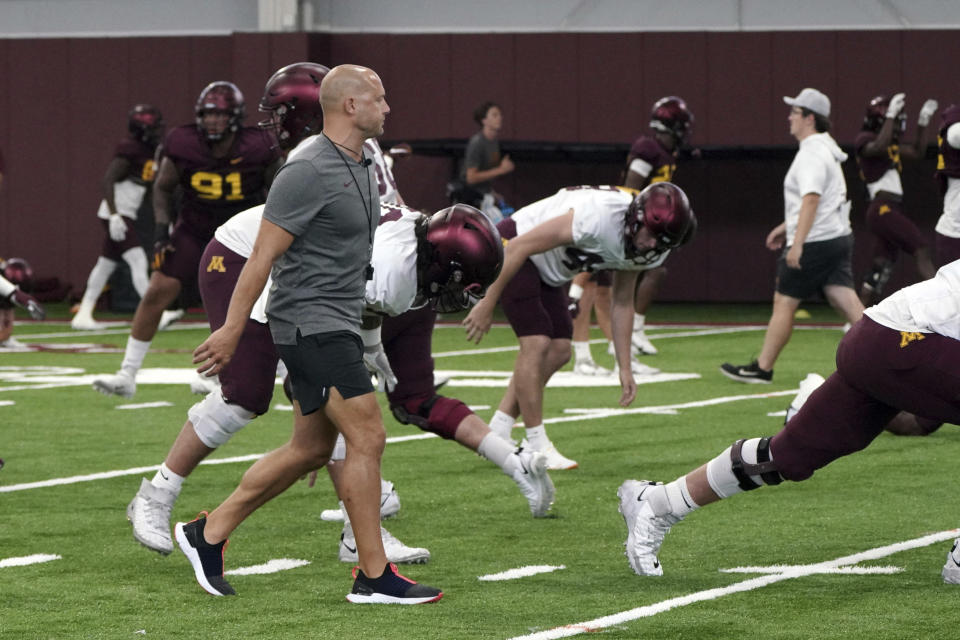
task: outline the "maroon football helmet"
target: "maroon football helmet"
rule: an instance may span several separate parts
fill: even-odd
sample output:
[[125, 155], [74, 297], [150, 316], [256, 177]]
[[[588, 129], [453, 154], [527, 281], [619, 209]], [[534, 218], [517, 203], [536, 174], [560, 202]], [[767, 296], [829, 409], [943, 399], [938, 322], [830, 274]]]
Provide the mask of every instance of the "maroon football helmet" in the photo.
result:
[[[650, 185], [637, 194], [627, 209], [625, 229], [625, 250], [626, 256], [639, 264], [652, 264], [666, 251], [683, 245], [691, 240], [696, 230], [697, 225], [696, 218], [684, 191], [671, 182], [658, 182]], [[633, 242], [641, 227], [646, 227], [657, 240], [656, 247], [649, 249], [638, 249]]]
[[4, 277], [13, 284], [18, 286], [25, 291], [30, 291], [33, 277], [33, 270], [25, 259], [13, 257], [2, 263], [2, 272]]
[[692, 130], [694, 119], [693, 115], [682, 98], [675, 96], [668, 96], [660, 99], [653, 105], [649, 126], [654, 130], [671, 134], [678, 144], [683, 143]]
[[[209, 141], [215, 141], [221, 139], [227, 131], [236, 132], [242, 125], [245, 113], [245, 106], [243, 94], [235, 84], [227, 81], [216, 81], [207, 85], [200, 94], [195, 105], [195, 112], [197, 125]], [[207, 110], [227, 113], [230, 117], [226, 131], [219, 134], [213, 134], [206, 132], [202, 124], [203, 115]]]
[[301, 62], [286, 66], [275, 72], [267, 82], [259, 106], [259, 110], [269, 114], [269, 118], [258, 123], [261, 128], [271, 131], [275, 136], [281, 149], [286, 150], [292, 148], [305, 138], [320, 132], [323, 124], [322, 110], [319, 101], [320, 82], [330, 70], [326, 66], [308, 62]]
[[[890, 103], [890, 97], [883, 95], [878, 95], [871, 99], [867, 106], [863, 123], [862, 130], [869, 131], [878, 132], [881, 128], [886, 118], [886, 114]], [[894, 136], [906, 130], [906, 114], [904, 109], [900, 113], [897, 117], [897, 122], [894, 128]]]
[[142, 103], [134, 106], [128, 113], [128, 127], [131, 137], [149, 144], [156, 143], [162, 136], [165, 125], [160, 110], [151, 105]]
[[425, 242], [421, 244], [418, 261], [420, 300], [426, 299], [434, 310], [440, 313], [450, 313], [469, 308], [481, 297], [499, 274], [503, 263], [503, 245], [499, 232], [484, 214], [469, 205], [458, 204], [439, 211], [432, 215], [426, 225]]

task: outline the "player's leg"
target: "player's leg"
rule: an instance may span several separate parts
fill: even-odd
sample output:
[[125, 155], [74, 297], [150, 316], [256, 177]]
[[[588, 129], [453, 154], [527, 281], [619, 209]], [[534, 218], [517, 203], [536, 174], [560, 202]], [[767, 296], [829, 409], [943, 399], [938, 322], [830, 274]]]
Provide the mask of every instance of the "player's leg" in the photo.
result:
[[89, 275], [79, 308], [71, 321], [71, 328], [79, 330], [93, 330], [101, 327], [93, 320], [93, 312], [97, 302], [103, 290], [117, 266], [117, 262], [101, 255], [97, 260]]
[[638, 281], [635, 293], [634, 304], [635, 311], [632, 341], [632, 346], [642, 354], [653, 355], [659, 352], [645, 335], [645, 319], [649, 308], [657, 294], [667, 273], [666, 267], [658, 266], [642, 273]]

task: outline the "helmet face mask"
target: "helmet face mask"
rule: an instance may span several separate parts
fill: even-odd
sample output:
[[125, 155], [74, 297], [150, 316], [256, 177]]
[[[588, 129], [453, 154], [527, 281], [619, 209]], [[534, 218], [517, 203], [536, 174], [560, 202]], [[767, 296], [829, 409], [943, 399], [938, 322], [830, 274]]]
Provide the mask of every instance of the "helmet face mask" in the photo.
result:
[[259, 122], [258, 126], [273, 133], [281, 149], [291, 149], [305, 138], [320, 132], [323, 124], [322, 110], [319, 103], [319, 90], [321, 81], [330, 70], [326, 67], [315, 63], [303, 62], [289, 65], [276, 71], [267, 82], [258, 109], [269, 117]]
[[[236, 132], [242, 125], [245, 113], [245, 106], [243, 94], [235, 84], [225, 81], [215, 81], [206, 86], [200, 94], [195, 105], [195, 114], [197, 127], [208, 141], [213, 142], [219, 141], [229, 133]], [[204, 125], [204, 116], [208, 111], [227, 114], [227, 126], [222, 132], [211, 132]]]
[[162, 136], [165, 126], [161, 112], [154, 106], [147, 104], [137, 104], [128, 112], [128, 130], [132, 137], [148, 144], [156, 144]]
[[678, 146], [684, 142], [691, 132], [695, 118], [682, 98], [675, 96], [668, 96], [660, 99], [653, 105], [649, 126], [656, 131], [670, 134]]
[[[625, 256], [638, 264], [645, 265], [655, 263], [666, 251], [677, 248], [690, 241], [696, 229], [696, 218], [691, 208], [686, 194], [677, 186], [668, 182], [658, 182], [650, 185], [638, 194], [630, 204], [627, 210], [624, 232], [625, 248]], [[654, 247], [637, 247], [636, 242], [637, 235], [644, 229], [655, 241]]]
[[437, 212], [427, 220], [424, 240], [421, 244], [419, 260], [420, 266], [420, 290], [418, 301], [421, 305], [428, 304], [439, 313], [451, 313], [467, 309], [477, 302], [496, 278], [503, 264], [503, 245], [498, 231], [485, 215], [475, 208], [463, 204], [459, 204]]

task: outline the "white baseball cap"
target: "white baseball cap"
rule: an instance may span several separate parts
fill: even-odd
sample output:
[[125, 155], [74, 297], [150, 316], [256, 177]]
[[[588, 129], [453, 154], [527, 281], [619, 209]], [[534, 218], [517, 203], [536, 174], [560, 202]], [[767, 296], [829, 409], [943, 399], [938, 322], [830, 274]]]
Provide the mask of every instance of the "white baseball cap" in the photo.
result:
[[829, 117], [831, 105], [829, 98], [824, 94], [816, 89], [807, 87], [803, 89], [796, 97], [792, 98], [788, 96], [783, 96], [783, 101], [788, 105], [805, 108], [824, 117]]

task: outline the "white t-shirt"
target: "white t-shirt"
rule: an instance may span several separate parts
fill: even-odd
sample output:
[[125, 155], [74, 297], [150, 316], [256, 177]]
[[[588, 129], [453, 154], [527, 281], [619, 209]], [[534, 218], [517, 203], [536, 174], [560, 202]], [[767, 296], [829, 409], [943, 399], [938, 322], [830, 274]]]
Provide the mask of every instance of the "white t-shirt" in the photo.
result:
[[800, 142], [799, 149], [784, 179], [784, 198], [787, 246], [791, 246], [794, 240], [803, 195], [817, 193], [820, 197], [815, 219], [804, 242], [822, 241], [849, 235], [851, 231], [849, 219], [850, 207], [841, 164], [847, 157], [828, 133], [817, 133], [809, 136]]
[[[952, 177], [947, 177], [947, 189], [944, 195], [944, 205], [943, 212], [935, 227], [935, 231], [942, 235], [953, 238], [960, 238], [960, 179]], [[955, 123], [947, 129], [947, 143], [954, 148], [960, 148], [960, 123]]]
[[518, 237], [544, 222], [563, 215], [573, 208], [573, 245], [559, 247], [530, 257], [537, 268], [542, 280], [550, 286], [562, 286], [581, 271], [612, 270], [627, 270], [642, 271], [661, 265], [670, 251], [665, 251], [654, 264], [640, 264], [625, 256], [625, 223], [626, 211], [634, 197], [630, 192], [611, 186], [566, 187], [553, 195], [522, 208], [513, 214]]
[[865, 310], [865, 314], [880, 325], [899, 331], [929, 333], [933, 333], [960, 340], [960, 259], [941, 267], [932, 279], [909, 286], [896, 292], [878, 304]]
[[414, 226], [424, 215], [403, 205], [381, 205], [381, 222], [375, 235], [372, 258], [373, 278], [366, 283], [365, 296], [367, 309], [394, 316], [408, 311], [412, 306], [417, 294], [417, 241]]

